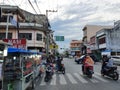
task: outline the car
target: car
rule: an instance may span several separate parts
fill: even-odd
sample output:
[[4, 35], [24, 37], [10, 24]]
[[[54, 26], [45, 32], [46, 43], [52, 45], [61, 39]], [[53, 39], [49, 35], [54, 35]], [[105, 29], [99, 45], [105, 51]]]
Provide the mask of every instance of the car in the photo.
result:
[[90, 56], [93, 60], [94, 62], [98, 62], [99, 61], [95, 55], [94, 54], [90, 54]]
[[79, 58], [75, 58], [75, 62], [78, 64], [82, 63], [82, 61], [85, 57], [85, 55], [80, 56]]
[[120, 56], [111, 56], [111, 59], [113, 59], [113, 64], [116, 65], [120, 65]]

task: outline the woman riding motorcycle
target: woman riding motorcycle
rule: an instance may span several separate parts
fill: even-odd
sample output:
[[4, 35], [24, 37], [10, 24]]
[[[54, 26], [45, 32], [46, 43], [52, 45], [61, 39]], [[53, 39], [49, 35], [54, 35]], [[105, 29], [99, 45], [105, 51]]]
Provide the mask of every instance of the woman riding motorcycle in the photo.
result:
[[91, 71], [91, 76], [93, 73], [93, 68], [94, 62], [92, 58], [88, 55], [86, 55], [84, 60], [83, 61], [82, 70], [84, 74], [88, 74], [88, 72], [89, 74], [88, 69], [91, 69], [92, 73]]

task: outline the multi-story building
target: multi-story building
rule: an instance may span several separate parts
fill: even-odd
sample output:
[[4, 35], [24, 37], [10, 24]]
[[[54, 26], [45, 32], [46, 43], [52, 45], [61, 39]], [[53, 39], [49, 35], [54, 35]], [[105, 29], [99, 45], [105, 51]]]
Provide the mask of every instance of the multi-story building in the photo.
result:
[[114, 22], [117, 24], [114, 25], [115, 27], [111, 29], [103, 29], [97, 32], [96, 35], [97, 49], [101, 51], [101, 52], [104, 51], [109, 52], [112, 54], [110, 55], [120, 54], [120, 45], [119, 41], [120, 37], [120, 28], [119, 30], [120, 25], [120, 21]]
[[81, 53], [81, 48], [80, 48], [82, 44], [82, 40], [72, 40], [70, 43], [71, 55], [77, 55]]
[[112, 26], [107, 26], [93, 25], [86, 25], [83, 29], [83, 44], [86, 45], [90, 43], [90, 38], [95, 35], [96, 35], [96, 32], [104, 28], [112, 28]]
[[17, 6], [4, 5], [0, 5], [0, 40], [6, 39], [10, 40], [12, 39], [16, 40], [14, 39], [18, 39], [20, 40], [25, 39], [26, 48], [25, 49], [33, 50], [36, 51], [40, 52], [44, 50], [46, 49], [44, 48], [49, 48], [48, 44], [47, 43], [48, 41], [50, 45], [51, 44], [55, 43], [53, 39], [53, 32], [50, 27], [50, 24], [47, 17], [45, 16], [47, 15], [39, 14], [33, 14], [24, 10], [21, 9]]

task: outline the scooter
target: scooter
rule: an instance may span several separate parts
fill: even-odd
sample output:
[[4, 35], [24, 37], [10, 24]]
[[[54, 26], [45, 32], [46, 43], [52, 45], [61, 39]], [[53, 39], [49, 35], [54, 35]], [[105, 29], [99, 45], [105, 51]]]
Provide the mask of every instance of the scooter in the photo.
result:
[[62, 72], [62, 74], [65, 74], [65, 68], [64, 64], [60, 64], [62, 65], [58, 68], [57, 72]]
[[82, 68], [83, 75], [86, 75], [90, 78], [92, 78], [93, 73], [94, 75], [93, 66], [91, 65], [83, 65]]
[[105, 75], [111, 78], [116, 81], [119, 79], [119, 74], [117, 70], [117, 66], [114, 66], [108, 69], [106, 68], [105, 70], [101, 70], [101, 75], [104, 76]]
[[46, 82], [48, 82], [51, 78], [52, 80], [52, 75], [54, 74], [53, 69], [53, 67], [49, 64], [47, 65], [46, 66], [46, 74], [44, 80]]

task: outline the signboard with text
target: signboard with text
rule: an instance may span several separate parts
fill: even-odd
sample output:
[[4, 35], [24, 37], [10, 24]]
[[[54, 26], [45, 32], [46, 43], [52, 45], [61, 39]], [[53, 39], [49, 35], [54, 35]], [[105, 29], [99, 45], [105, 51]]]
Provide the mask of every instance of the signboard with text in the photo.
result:
[[64, 41], [64, 36], [55, 36], [55, 41]]
[[49, 48], [52, 49], [58, 49], [58, 45], [49, 45]]
[[8, 43], [12, 45], [12, 47], [23, 49], [26, 49], [26, 39], [3, 39], [3, 41]]

